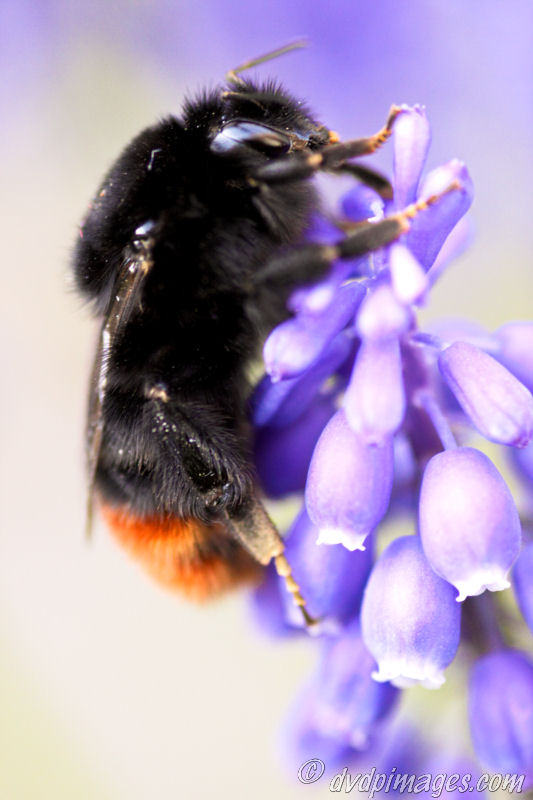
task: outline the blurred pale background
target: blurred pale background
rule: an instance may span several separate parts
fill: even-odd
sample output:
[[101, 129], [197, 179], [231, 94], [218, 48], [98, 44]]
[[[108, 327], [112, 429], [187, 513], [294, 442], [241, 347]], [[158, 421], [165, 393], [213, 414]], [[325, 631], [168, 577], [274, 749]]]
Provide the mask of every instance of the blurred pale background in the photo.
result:
[[[326, 786], [300, 787], [284, 770], [275, 744], [281, 716], [313, 660], [310, 643], [274, 644], [257, 633], [242, 595], [204, 609], [193, 608], [150, 583], [98, 527], [91, 548], [83, 540], [84, 479], [82, 446], [86, 384], [95, 333], [94, 323], [68, 288], [68, 262], [78, 222], [104, 170], [133, 134], [167, 112], [178, 112], [185, 91], [214, 83], [239, 62], [304, 35], [312, 47], [262, 68], [261, 75], [278, 75], [293, 92], [308, 99], [320, 118], [344, 136], [368, 134], [381, 124], [391, 102], [425, 103], [435, 132], [430, 167], [457, 155], [469, 164], [476, 186], [474, 245], [438, 286], [426, 318], [445, 314], [468, 315], [492, 328], [511, 318], [532, 318], [532, 253], [533, 8], [527, 0], [434, 0], [351, 2], [235, 2], [160, 0], [71, 2], [56, 0], [0, 0], [2, 216], [2, 390], [0, 616], [0, 798], [22, 798], [161, 798], [329, 796]], [[379, 158], [383, 167], [390, 165], [390, 151]]]

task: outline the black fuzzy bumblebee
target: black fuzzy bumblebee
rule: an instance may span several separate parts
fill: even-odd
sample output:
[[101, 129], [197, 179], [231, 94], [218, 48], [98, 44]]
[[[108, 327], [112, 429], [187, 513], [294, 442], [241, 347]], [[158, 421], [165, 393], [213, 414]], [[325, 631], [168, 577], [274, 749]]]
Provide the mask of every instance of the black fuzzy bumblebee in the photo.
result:
[[226, 86], [185, 105], [182, 120], [172, 116], [140, 133], [126, 148], [106, 176], [83, 223], [74, 256], [74, 273], [79, 292], [92, 302], [103, 322], [94, 368], [88, 425], [89, 523], [95, 490], [104, 515], [118, 538], [161, 581], [197, 599], [207, 597], [253, 575], [273, 558], [307, 621], [311, 621], [283, 554], [284, 545], [258, 497], [249, 444], [247, 368], [265, 334], [285, 317], [288, 291], [321, 275], [334, 259], [355, 257], [395, 240], [407, 227], [406, 217], [399, 214], [375, 224], [364, 224], [334, 247], [302, 243], [310, 216], [319, 202], [309, 179], [317, 170], [348, 171], [385, 193], [391, 187], [376, 173], [346, 160], [372, 152], [388, 138], [398, 109], [392, 109], [385, 127], [372, 137], [341, 143], [333, 133], [316, 122], [303, 104], [274, 83], [258, 84], [241, 78], [239, 73], [291, 48], [284, 48], [229, 72]]

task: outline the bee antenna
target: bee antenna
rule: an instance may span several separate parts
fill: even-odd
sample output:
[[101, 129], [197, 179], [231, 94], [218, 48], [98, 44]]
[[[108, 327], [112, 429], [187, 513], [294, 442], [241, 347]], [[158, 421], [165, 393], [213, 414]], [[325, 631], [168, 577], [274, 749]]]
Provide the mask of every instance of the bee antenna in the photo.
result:
[[308, 46], [307, 40], [299, 40], [269, 52], [259, 57], [247, 61], [235, 68], [227, 72], [226, 79], [229, 83], [233, 83], [238, 85], [242, 85], [246, 82], [240, 77], [239, 73], [279, 57], [294, 50], [304, 48]]

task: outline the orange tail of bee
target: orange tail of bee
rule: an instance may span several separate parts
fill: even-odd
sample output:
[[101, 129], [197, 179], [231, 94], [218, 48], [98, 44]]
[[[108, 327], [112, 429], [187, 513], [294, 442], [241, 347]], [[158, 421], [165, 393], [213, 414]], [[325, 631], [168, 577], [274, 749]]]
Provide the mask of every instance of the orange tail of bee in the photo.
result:
[[240, 584], [259, 580], [262, 568], [237, 542], [230, 538], [223, 526], [218, 524], [208, 525], [193, 519], [182, 519], [166, 516], [156, 516], [136, 517], [126, 508], [103, 506], [102, 513], [114, 536], [133, 557], [140, 562], [150, 575], [163, 585], [197, 601], [206, 600]]

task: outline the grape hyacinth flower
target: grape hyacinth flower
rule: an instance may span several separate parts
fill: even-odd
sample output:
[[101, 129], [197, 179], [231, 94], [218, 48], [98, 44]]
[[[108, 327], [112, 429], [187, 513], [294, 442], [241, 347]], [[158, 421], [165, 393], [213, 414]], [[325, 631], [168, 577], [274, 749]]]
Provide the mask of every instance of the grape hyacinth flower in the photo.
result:
[[421, 488], [419, 525], [424, 552], [433, 570], [459, 590], [458, 601], [464, 600], [467, 596], [481, 594], [486, 588], [494, 591], [508, 588], [510, 584], [506, 577], [521, 549], [521, 529], [519, 516], [510, 491], [502, 477], [488, 457], [478, 450], [468, 447], [461, 447], [435, 454], [426, 466]]
[[491, 769], [500, 773], [525, 774], [527, 781], [526, 786], [533, 785], [533, 661], [523, 653], [515, 650], [502, 650], [485, 656], [476, 663], [470, 678], [470, 722], [474, 745], [481, 762]]
[[523, 447], [531, 440], [533, 433], [533, 397], [527, 388], [504, 367], [482, 350], [466, 342], [455, 342], [441, 352], [439, 366], [443, 376], [467, 415], [482, 435], [487, 439], [498, 443]]
[[[341, 409], [333, 417], [324, 430], [314, 450], [308, 474], [306, 489], [306, 506], [310, 517], [318, 529], [318, 543], [341, 543], [350, 550], [364, 549], [364, 542], [385, 513], [391, 493], [393, 473], [393, 456], [392, 439], [388, 437], [370, 448], [351, 428], [346, 413]], [[355, 485], [359, 488], [357, 492], [351, 491]]]
[[308, 716], [307, 726], [317, 735], [332, 739], [344, 747], [359, 749], [367, 747], [378, 723], [390, 713], [398, 698], [399, 691], [387, 683], [378, 683], [371, 678], [376, 664], [363, 642], [359, 624], [356, 619], [337, 637], [325, 637], [321, 644], [321, 651], [318, 666], [308, 685], [306, 695], [301, 702], [306, 708]]
[[[398, 537], [391, 543], [377, 562], [368, 581], [361, 611], [361, 622], [365, 643], [380, 667], [372, 676], [379, 682], [389, 681], [400, 687], [420, 682], [429, 688], [438, 688], [444, 681], [443, 671], [451, 662], [456, 654], [460, 635], [460, 609], [455, 602], [453, 588], [433, 571], [424, 554], [418, 536]], [[388, 589], [394, 585], [394, 593]]]
[[[509, 654], [496, 610], [495, 596], [508, 589], [511, 569], [519, 605], [529, 625], [533, 619], [533, 596], [530, 588], [531, 544], [522, 550], [521, 517], [509, 487], [487, 453], [482, 439], [510, 450], [525, 486], [533, 487], [533, 322], [507, 323], [491, 334], [469, 321], [452, 321], [420, 331], [417, 320], [418, 307], [428, 304], [432, 288], [470, 237], [464, 217], [473, 199], [472, 183], [466, 165], [454, 159], [422, 176], [430, 141], [429, 123], [423, 108], [403, 106], [393, 128], [393, 199], [383, 197], [368, 186], [354, 186], [342, 200], [342, 211], [331, 219], [318, 218], [309, 233], [310, 240], [334, 242], [363, 221], [377, 221], [408, 207], [409, 229], [394, 244], [355, 260], [336, 262], [318, 284], [299, 287], [289, 299], [291, 317], [271, 333], [263, 349], [267, 374], [258, 386], [252, 404], [257, 469], [264, 488], [278, 498], [300, 492], [306, 500], [287, 538], [287, 556], [310, 609], [322, 621], [317, 630], [328, 638], [313, 687], [301, 701], [292, 735], [326, 743], [337, 753], [364, 749], [393, 711], [374, 715], [368, 711], [375, 688], [361, 696], [362, 665], [374, 664], [368, 676], [378, 686], [441, 685], [460, 645], [462, 616], [464, 649], [460, 662], [473, 661], [471, 724], [474, 747], [481, 764], [497, 769], [507, 761], [488, 756], [482, 729], [499, 682], [483, 678], [486, 663], [504, 663], [520, 675], [524, 710], [533, 695], [533, 670], [521, 655]], [[271, 571], [260, 590], [262, 624], [280, 634], [302, 629], [282, 585]], [[414, 510], [411, 532], [384, 546], [381, 537], [382, 522]], [[503, 752], [516, 733], [523, 756], [513, 762], [517, 769], [529, 770], [529, 741], [518, 721], [512, 723], [496, 748]], [[478, 700], [481, 682], [485, 699]], [[359, 720], [366, 719], [362, 737]]]
[[[293, 575], [306, 599], [309, 611], [315, 619], [327, 619], [329, 623], [345, 624], [357, 615], [361, 602], [364, 588], [372, 565], [373, 552], [370, 545], [363, 554], [356, 553], [344, 548], [327, 548], [323, 559], [317, 560], [315, 556], [318, 531], [303, 508], [286, 536], [286, 556], [290, 563], [296, 564]], [[286, 618], [298, 627], [303, 625], [302, 615], [295, 606], [288, 591], [283, 586], [283, 598]]]

